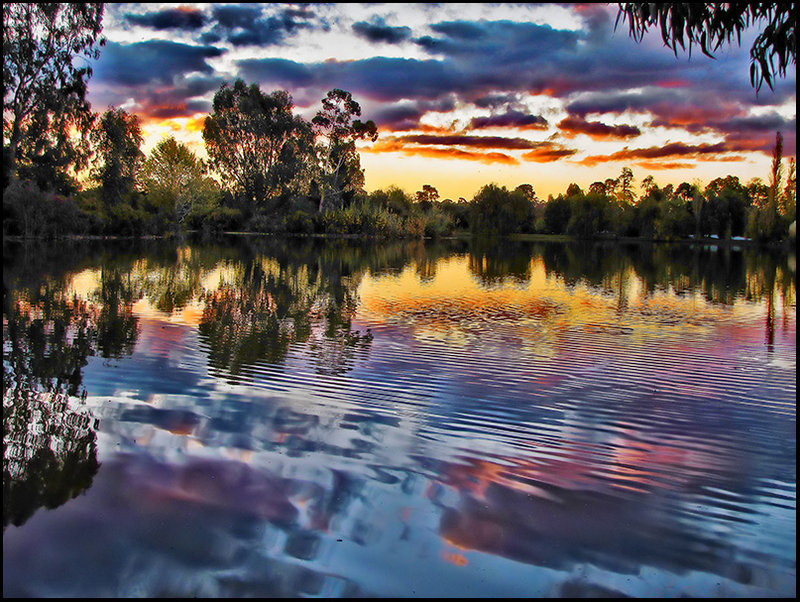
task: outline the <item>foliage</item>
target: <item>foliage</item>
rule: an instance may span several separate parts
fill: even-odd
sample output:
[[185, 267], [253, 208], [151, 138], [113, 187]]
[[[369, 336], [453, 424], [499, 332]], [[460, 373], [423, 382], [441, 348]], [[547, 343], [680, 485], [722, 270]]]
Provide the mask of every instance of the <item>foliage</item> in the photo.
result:
[[559, 195], [554, 199], [549, 200], [546, 205], [543, 218], [545, 232], [552, 234], [564, 234], [571, 218], [572, 210], [572, 205], [568, 198], [562, 195]]
[[55, 193], [43, 192], [34, 182], [22, 181], [14, 178], [3, 194], [4, 207], [3, 224], [3, 234], [20, 236], [24, 238], [54, 238], [67, 233], [83, 233], [89, 228], [89, 221], [72, 198]]
[[579, 238], [591, 238], [608, 229], [608, 200], [604, 195], [594, 194], [585, 195], [580, 191], [577, 195], [571, 195], [571, 208], [569, 220], [566, 226], [566, 233]]
[[247, 214], [266, 208], [271, 198], [301, 189], [311, 145], [309, 125], [300, 117], [293, 115], [293, 101], [288, 92], [280, 90], [267, 94], [262, 92], [257, 84], [246, 85], [240, 78], [231, 86], [224, 84], [214, 97], [212, 113], [204, 121], [203, 136], [211, 167], [232, 189], [240, 203], [240, 208]]
[[650, 27], [659, 27], [665, 44], [671, 47], [676, 55], [678, 46], [690, 53], [694, 44], [698, 45], [703, 53], [710, 57], [725, 44], [731, 43], [735, 37], [740, 44], [742, 33], [751, 25], [764, 24], [750, 49], [751, 61], [750, 74], [751, 84], [759, 91], [764, 82], [773, 90], [775, 76], [785, 76], [789, 63], [796, 64], [796, 8], [793, 2], [771, 3], [620, 3], [617, 24], [620, 19], [629, 21], [630, 35], [639, 42]]
[[141, 179], [141, 185], [147, 195], [148, 203], [157, 211], [165, 214], [170, 223], [180, 228], [186, 225], [192, 215], [207, 213], [218, 200], [218, 185], [206, 173], [205, 165], [185, 144], [179, 143], [171, 136], [160, 142], [153, 150], [144, 164]]
[[137, 178], [144, 156], [140, 149], [143, 139], [139, 118], [120, 108], [111, 108], [101, 115], [91, 132], [91, 137], [98, 160], [91, 171], [91, 176], [101, 187], [102, 200], [107, 208], [120, 202], [134, 191]]
[[87, 136], [93, 118], [86, 97], [86, 84], [92, 73], [90, 66], [81, 67], [77, 58], [96, 59], [104, 42], [100, 35], [102, 29], [103, 3], [3, 3], [3, 25], [4, 149], [9, 148], [4, 160], [7, 180], [14, 175], [35, 181], [41, 189], [68, 193], [78, 189], [71, 173], [85, 166], [88, 158]]
[[473, 232], [483, 234], [496, 234], [505, 235], [516, 232], [520, 232], [525, 224], [531, 220], [532, 214], [532, 207], [531, 203], [523, 192], [518, 190], [510, 191], [505, 187], [501, 187], [495, 184], [488, 184], [481, 188], [472, 200], [472, 206], [471, 227]]
[[412, 201], [410, 197], [401, 189], [395, 186], [390, 186], [384, 190], [378, 189], [369, 194], [369, 203], [377, 207], [384, 209], [399, 216], [404, 217], [408, 216], [413, 210]]

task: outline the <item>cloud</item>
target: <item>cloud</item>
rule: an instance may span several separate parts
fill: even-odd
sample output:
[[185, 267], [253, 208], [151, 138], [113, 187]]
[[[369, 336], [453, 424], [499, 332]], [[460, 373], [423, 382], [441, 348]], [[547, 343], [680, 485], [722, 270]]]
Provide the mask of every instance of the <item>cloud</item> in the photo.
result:
[[510, 110], [504, 113], [483, 117], [476, 117], [471, 119], [467, 129], [507, 128], [528, 129], [545, 130], [549, 127], [546, 119], [539, 115], [533, 115], [522, 111]]
[[757, 115], [748, 114], [752, 105], [735, 97], [720, 96], [712, 83], [705, 87], [689, 89], [668, 89], [651, 87], [635, 92], [629, 91], [585, 94], [565, 105], [571, 120], [583, 119], [590, 114], [619, 114], [628, 111], [651, 116], [650, 127], [662, 127], [682, 130], [691, 134], [720, 134], [733, 150], [757, 150], [770, 153], [774, 141], [775, 131], [781, 131], [789, 140], [790, 147], [794, 148], [796, 136], [796, 117], [784, 117], [775, 110]]
[[153, 12], [141, 14], [129, 14], [125, 15], [125, 19], [133, 24], [148, 27], [157, 30], [179, 29], [186, 30], [194, 30], [202, 28], [206, 24], [207, 19], [201, 10], [189, 7], [181, 7]]
[[410, 38], [411, 34], [411, 28], [404, 26], [395, 27], [386, 25], [382, 18], [374, 18], [372, 22], [361, 21], [353, 24], [352, 29], [357, 35], [372, 42], [382, 42], [394, 44], [402, 42]]
[[256, 4], [241, 4], [237, 5], [215, 5], [212, 10], [212, 18], [215, 23], [211, 30], [201, 35], [201, 41], [208, 43], [228, 42], [235, 47], [246, 46], [272, 46], [280, 44], [288, 37], [303, 29], [325, 28], [324, 24], [315, 23], [313, 11], [301, 8], [285, 7], [275, 14], [266, 15], [264, 6]]
[[542, 143], [532, 141], [519, 137], [509, 138], [497, 136], [475, 136], [455, 134], [449, 135], [416, 134], [393, 138], [402, 142], [423, 145], [467, 146], [475, 148], [517, 150], [538, 148]]
[[589, 166], [593, 166], [599, 163], [621, 161], [634, 161], [638, 159], [648, 160], [677, 157], [688, 157], [698, 159], [708, 156], [715, 157], [723, 153], [738, 149], [732, 148], [724, 142], [712, 144], [703, 143], [694, 145], [677, 142], [659, 146], [636, 149], [627, 148], [609, 155], [592, 155], [583, 159], [577, 163]]
[[640, 129], [636, 126], [624, 125], [608, 125], [601, 122], [591, 121], [587, 121], [578, 117], [567, 117], [558, 123], [558, 128], [563, 131], [566, 137], [573, 137], [578, 134], [585, 134], [596, 140], [602, 140], [612, 138], [629, 138], [641, 135]]
[[565, 148], [559, 145], [549, 144], [546, 146], [542, 146], [524, 154], [522, 158], [528, 161], [544, 163], [556, 161], [573, 155], [577, 153], [577, 150]]
[[130, 44], [124, 44], [109, 42], [103, 48], [100, 59], [95, 68], [92, 82], [99, 81], [104, 84], [111, 84], [133, 86], [155, 83], [168, 84], [172, 83], [174, 78], [193, 72], [212, 74], [214, 70], [208, 63], [208, 59], [221, 56], [224, 51], [213, 46], [196, 46], [164, 40], [149, 40]]
[[512, 156], [499, 152], [478, 152], [450, 147], [446, 148], [413, 145], [409, 146], [403, 139], [390, 139], [380, 141], [367, 148], [362, 149], [363, 152], [379, 153], [388, 152], [400, 152], [408, 156], [419, 156], [443, 159], [453, 159], [474, 161], [489, 164], [519, 165], [519, 161]]
[[131, 98], [136, 99], [136, 113], [145, 119], [184, 117], [211, 110], [211, 101], [203, 97], [210, 92], [218, 89], [224, 81], [222, 77], [212, 74], [193, 73], [187, 76], [173, 74], [171, 85], [165, 85], [159, 79], [142, 84], [121, 84], [117, 82], [100, 82], [90, 88], [92, 104], [100, 103], [110, 106], [119, 106]]
[[685, 169], [695, 168], [696, 164], [688, 162], [666, 161], [637, 161], [638, 166], [648, 170], [662, 170]]
[[[421, 118], [429, 112], [449, 112], [456, 108], [456, 99], [450, 95], [433, 101], [419, 100], [415, 101], [405, 100], [398, 103], [379, 105], [374, 111], [370, 113], [370, 117], [381, 130], [404, 131], [416, 129], [428, 129], [432, 127], [420, 123]], [[447, 128], [434, 128], [441, 131]]]

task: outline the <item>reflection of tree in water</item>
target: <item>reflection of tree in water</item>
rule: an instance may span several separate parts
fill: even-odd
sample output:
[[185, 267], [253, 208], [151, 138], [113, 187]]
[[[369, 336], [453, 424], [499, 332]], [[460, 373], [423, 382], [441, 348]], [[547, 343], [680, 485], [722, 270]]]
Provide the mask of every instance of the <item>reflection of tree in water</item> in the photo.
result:
[[199, 330], [208, 345], [212, 364], [235, 374], [260, 361], [276, 364], [282, 362], [292, 348], [305, 347], [318, 371], [327, 374], [336, 374], [349, 370], [356, 355], [369, 347], [373, 335], [352, 328], [352, 319], [358, 307], [357, 289], [365, 269], [349, 261], [346, 254], [330, 254], [315, 252], [310, 248], [261, 246], [243, 254], [243, 260], [233, 266], [232, 282], [223, 282], [216, 290], [206, 291], [202, 297], [205, 305]]
[[3, 409], [4, 452], [3, 491], [4, 526], [22, 524], [40, 507], [54, 508], [79, 494], [89, 486], [98, 468], [96, 456], [96, 436], [87, 414], [71, 407], [70, 396], [74, 399], [81, 391], [82, 369], [98, 344], [98, 318], [85, 301], [46, 286], [41, 289], [42, 298], [31, 301], [13, 291], [4, 294]]
[[[90, 356], [120, 358], [132, 353], [139, 333], [138, 321], [131, 308], [141, 295], [141, 287], [131, 275], [130, 266], [136, 254], [126, 255], [124, 248], [112, 257], [97, 252], [94, 246], [80, 247], [60, 243], [56, 246], [40, 245], [36, 252], [25, 246], [10, 246], [4, 271], [3, 330], [4, 526], [22, 524], [40, 507], [53, 508], [76, 496], [90, 486], [97, 469], [95, 424], [80, 406], [86, 393], [82, 386], [83, 372]], [[97, 265], [101, 267], [99, 286], [82, 297], [71, 291], [72, 274]]]
[[677, 244], [580, 244], [548, 243], [534, 248], [533, 253], [541, 256], [547, 273], [563, 280], [568, 288], [582, 282], [601, 288], [611, 294], [624, 295], [622, 283], [634, 274], [641, 283], [644, 293], [650, 295], [658, 289], [672, 289], [678, 296], [701, 292], [708, 302], [730, 305], [738, 299], [757, 300], [768, 296], [776, 284], [789, 305], [794, 302], [795, 288], [793, 272], [789, 267], [787, 254], [773, 254], [757, 248], [739, 249], [723, 246], [718, 247]]
[[496, 242], [477, 240], [470, 246], [468, 266], [469, 270], [483, 286], [495, 286], [509, 281], [519, 284], [527, 284], [531, 276], [531, 262], [532, 254], [530, 245], [506, 241]]

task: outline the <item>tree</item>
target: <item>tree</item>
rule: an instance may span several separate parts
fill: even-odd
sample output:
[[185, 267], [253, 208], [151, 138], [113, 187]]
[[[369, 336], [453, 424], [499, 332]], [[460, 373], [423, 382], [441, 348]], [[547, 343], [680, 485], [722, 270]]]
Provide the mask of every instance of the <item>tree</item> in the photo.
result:
[[796, 217], [796, 163], [794, 157], [790, 158], [787, 180], [782, 196], [781, 209], [788, 218], [793, 221]]
[[607, 188], [605, 182], [596, 181], [591, 184], [588, 191], [589, 194], [606, 196], [608, 193]]
[[216, 185], [206, 174], [206, 166], [185, 144], [177, 142], [174, 137], [168, 137], [160, 142], [153, 150], [144, 165], [142, 172], [142, 185], [151, 203], [171, 214], [176, 223], [180, 226], [197, 205], [207, 200], [214, 194]]
[[475, 196], [472, 203], [472, 213], [470, 224], [473, 230], [480, 233], [505, 235], [514, 232], [519, 232], [530, 218], [531, 203], [521, 191], [516, 190], [512, 192], [495, 184], [489, 184], [482, 187]]
[[364, 122], [353, 118], [361, 116], [361, 107], [352, 97], [351, 93], [340, 89], [334, 89], [329, 91], [322, 101], [322, 108], [312, 120], [313, 130], [318, 142], [316, 149], [317, 153], [317, 165], [320, 182], [320, 191], [319, 212], [323, 212], [331, 208], [341, 208], [343, 204], [343, 194], [360, 189], [363, 184], [363, 172], [360, 167], [360, 161], [355, 145], [356, 140], [365, 139], [373, 141], [377, 140], [377, 129], [373, 121]]
[[773, 90], [775, 75], [784, 77], [789, 63], [796, 64], [796, 8], [793, 2], [771, 3], [620, 3], [617, 22], [628, 20], [631, 37], [640, 42], [650, 27], [660, 27], [663, 42], [672, 48], [676, 56], [678, 46], [690, 53], [693, 45], [698, 45], [703, 53], [710, 57], [724, 44], [731, 43], [735, 36], [740, 44], [742, 34], [748, 27], [758, 24], [763, 26], [750, 49], [751, 61], [750, 74], [751, 84], [759, 91], [764, 82]]
[[416, 202], [421, 204], [423, 208], [427, 209], [428, 208], [439, 199], [439, 194], [436, 188], [428, 184], [424, 184], [422, 190], [416, 192], [415, 198]]
[[91, 133], [96, 155], [99, 161], [92, 171], [93, 179], [100, 184], [103, 203], [107, 208], [118, 203], [134, 190], [139, 170], [145, 156], [140, 149], [143, 139], [139, 118], [120, 108], [110, 108], [100, 116]]
[[769, 192], [769, 203], [778, 204], [780, 193], [780, 189], [783, 177], [782, 153], [783, 147], [783, 137], [780, 132], [776, 132], [776, 139], [773, 151], [773, 156], [770, 173]]
[[649, 196], [653, 191], [658, 188], [658, 186], [655, 181], [653, 175], [647, 175], [642, 181], [641, 186], [644, 192], [645, 196]]
[[306, 121], [292, 113], [294, 106], [292, 98], [286, 91], [281, 90], [268, 94], [262, 93], [257, 84], [246, 85], [240, 78], [231, 86], [224, 83], [214, 96], [212, 113], [204, 121], [203, 136], [211, 167], [245, 204], [245, 210], [251, 211], [255, 208], [264, 208], [268, 199], [289, 192], [293, 186], [298, 188], [310, 143], [310, 134]]
[[[68, 167], [77, 170], [85, 166], [88, 156], [88, 134], [92, 121], [90, 106], [86, 98], [87, 81], [92, 75], [91, 66], [81, 66], [76, 59], [96, 59], [105, 40], [101, 38], [103, 7], [102, 3], [3, 3], [3, 13], [4, 161], [8, 176], [18, 174], [50, 189], [76, 188], [74, 180], [66, 175]], [[72, 129], [78, 133], [78, 141], [73, 138]]]
[[616, 181], [617, 198], [622, 202], [628, 204], [633, 204], [636, 199], [633, 187], [634, 176], [632, 171], [629, 167], [624, 167]]
[[572, 197], [583, 196], [583, 192], [579, 185], [575, 183], [572, 183], [567, 187], [566, 194], [567, 197]]
[[558, 195], [555, 199], [549, 199], [546, 205], [544, 213], [544, 224], [547, 232], [555, 234], [564, 234], [572, 214], [572, 206], [569, 200], [562, 195]]
[[535, 190], [534, 190], [532, 185], [526, 183], [520, 185], [516, 187], [515, 192], [519, 192], [523, 194], [531, 203], [536, 203], [537, 199]]

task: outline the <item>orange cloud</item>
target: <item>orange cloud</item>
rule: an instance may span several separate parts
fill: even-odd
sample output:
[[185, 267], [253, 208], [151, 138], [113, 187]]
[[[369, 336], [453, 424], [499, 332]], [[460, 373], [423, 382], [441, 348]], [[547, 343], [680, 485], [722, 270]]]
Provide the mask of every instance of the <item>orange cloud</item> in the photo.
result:
[[636, 165], [649, 170], [658, 170], [681, 169], [689, 169], [697, 166], [693, 163], [683, 162], [672, 162], [650, 161], [638, 161]]
[[663, 158], [682, 157], [703, 160], [703, 157], [708, 156], [708, 160], [719, 160], [718, 155], [732, 150], [724, 143], [691, 145], [683, 143], [677, 142], [659, 146], [636, 149], [625, 148], [609, 155], [595, 155], [589, 156], [578, 162], [583, 165], [592, 166], [605, 162], [623, 161], [650, 160]]
[[440, 147], [429, 147], [405, 144], [401, 139], [390, 139], [377, 142], [370, 147], [362, 148], [362, 152], [380, 153], [391, 152], [401, 152], [406, 155], [411, 156], [477, 161], [488, 164], [497, 163], [512, 165], [518, 165], [519, 161], [509, 155], [498, 152], [475, 152], [450, 147], [446, 148]]
[[569, 149], [561, 147], [550, 146], [538, 148], [524, 154], [523, 158], [528, 161], [538, 162], [543, 163], [555, 161], [574, 155], [577, 151], [573, 149]]

